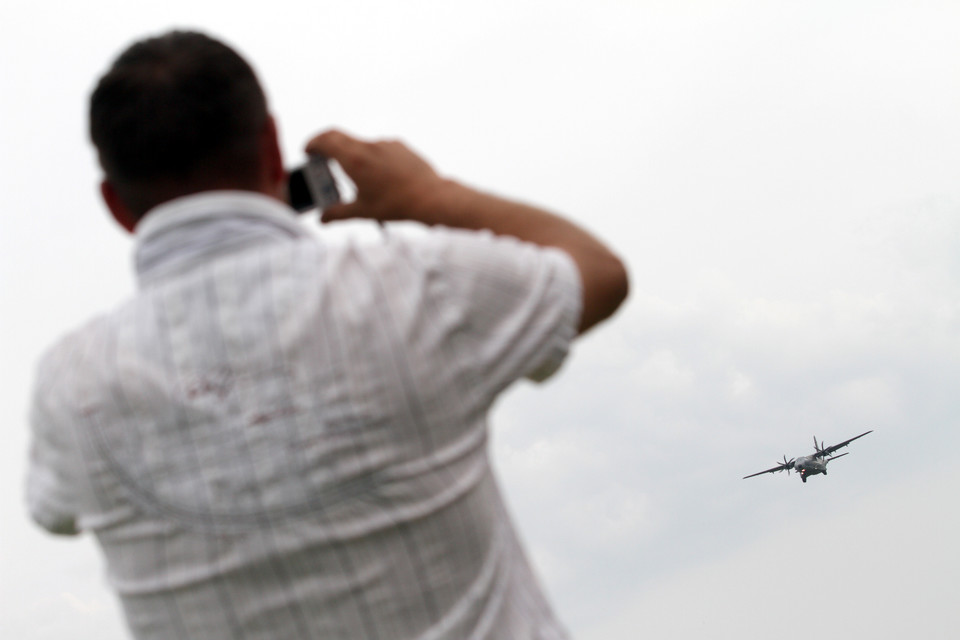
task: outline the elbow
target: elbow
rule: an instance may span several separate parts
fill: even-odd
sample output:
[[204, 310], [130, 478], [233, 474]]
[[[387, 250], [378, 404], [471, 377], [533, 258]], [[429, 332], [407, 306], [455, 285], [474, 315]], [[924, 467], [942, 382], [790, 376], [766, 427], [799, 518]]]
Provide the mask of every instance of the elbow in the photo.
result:
[[625, 264], [618, 257], [611, 255], [606, 271], [605, 281], [605, 308], [606, 312], [604, 318], [612, 316], [620, 307], [629, 295], [629, 275]]
[[44, 514], [33, 512], [31, 514], [33, 522], [49, 533], [58, 536], [78, 536], [80, 532], [75, 518], [71, 516]]
[[51, 534], [62, 536], [74, 536], [80, 533], [76, 516], [59, 507], [53, 505], [50, 500], [45, 500], [36, 489], [34, 485], [28, 480], [26, 502], [28, 514], [34, 523]]
[[579, 330], [581, 334], [614, 314], [629, 295], [629, 276], [626, 266], [623, 261], [613, 254], [609, 252], [602, 261], [595, 262], [589, 276], [583, 283], [583, 308]]
[[608, 278], [609, 278], [610, 297], [612, 306], [611, 315], [619, 308], [629, 295], [629, 275], [625, 264], [619, 257], [612, 255]]

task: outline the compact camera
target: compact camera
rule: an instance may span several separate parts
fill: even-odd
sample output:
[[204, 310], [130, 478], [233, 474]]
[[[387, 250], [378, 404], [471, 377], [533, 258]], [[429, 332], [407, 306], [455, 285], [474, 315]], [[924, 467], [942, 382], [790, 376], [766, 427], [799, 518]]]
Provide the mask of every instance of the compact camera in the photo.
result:
[[326, 208], [340, 202], [341, 197], [327, 158], [319, 155], [311, 155], [307, 163], [290, 171], [288, 178], [288, 199], [291, 206], [300, 213], [315, 208], [322, 212]]

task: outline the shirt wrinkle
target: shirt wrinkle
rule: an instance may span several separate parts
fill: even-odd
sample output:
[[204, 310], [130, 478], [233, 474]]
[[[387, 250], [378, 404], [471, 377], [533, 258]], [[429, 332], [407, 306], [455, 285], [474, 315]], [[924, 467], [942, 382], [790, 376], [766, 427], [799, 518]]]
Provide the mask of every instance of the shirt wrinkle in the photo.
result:
[[579, 320], [579, 279], [567, 254], [481, 233], [438, 229], [367, 246], [349, 239], [338, 245], [312, 235], [285, 205], [261, 194], [216, 191], [175, 200], [148, 213], [136, 230], [135, 264], [141, 291], [129, 302], [57, 343], [38, 368], [27, 501], [38, 523], [68, 534], [74, 525], [96, 536], [134, 639], [233, 640], [240, 628], [246, 640], [317, 638], [404, 640], [564, 640], [568, 636], [548, 604], [520, 543], [489, 461], [487, 411], [503, 388], [531, 372], [549, 376], [564, 360]]

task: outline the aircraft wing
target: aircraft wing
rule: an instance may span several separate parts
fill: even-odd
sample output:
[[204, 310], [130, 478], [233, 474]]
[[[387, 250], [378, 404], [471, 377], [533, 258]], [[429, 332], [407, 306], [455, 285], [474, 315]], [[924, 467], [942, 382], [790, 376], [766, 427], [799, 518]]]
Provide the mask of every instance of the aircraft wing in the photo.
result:
[[788, 462], [790, 463], [780, 465], [766, 470], [745, 476], [743, 479], [745, 479], [763, 474], [777, 472], [794, 468], [793, 467], [793, 461]]
[[817, 457], [823, 457], [831, 455], [835, 451], [848, 445], [852, 442], [872, 432], [872, 430], [861, 434], [838, 444], [827, 447], [819, 448], [816, 454], [813, 454]]

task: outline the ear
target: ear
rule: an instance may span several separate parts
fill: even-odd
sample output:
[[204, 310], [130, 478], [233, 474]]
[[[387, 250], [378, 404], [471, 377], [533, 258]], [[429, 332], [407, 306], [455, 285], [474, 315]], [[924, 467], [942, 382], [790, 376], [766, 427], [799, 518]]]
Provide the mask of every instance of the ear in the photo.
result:
[[264, 185], [268, 193], [282, 199], [285, 192], [286, 175], [279, 143], [279, 136], [276, 122], [272, 116], [268, 116], [261, 137], [261, 148]]
[[125, 230], [132, 234], [138, 221], [137, 218], [130, 210], [120, 197], [115, 188], [108, 180], [104, 179], [100, 185], [101, 196], [113, 217]]

